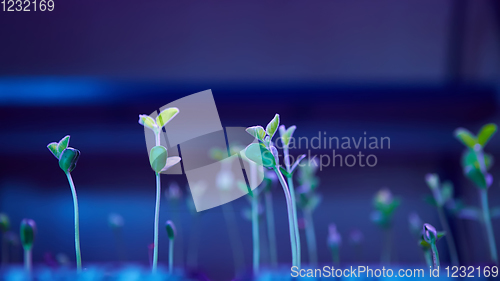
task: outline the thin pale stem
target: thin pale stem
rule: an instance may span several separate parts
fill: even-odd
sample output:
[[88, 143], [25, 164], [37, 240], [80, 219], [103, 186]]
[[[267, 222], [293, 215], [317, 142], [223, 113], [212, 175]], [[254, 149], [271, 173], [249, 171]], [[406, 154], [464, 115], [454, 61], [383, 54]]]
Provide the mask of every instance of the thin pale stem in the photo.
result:
[[276, 267], [277, 265], [277, 256], [276, 237], [274, 217], [274, 212], [273, 208], [272, 195], [271, 191], [265, 193], [266, 215], [267, 227], [269, 243], [269, 247], [271, 266]]
[[173, 268], [174, 250], [174, 239], [170, 239], [169, 244], [169, 272], [170, 274], [173, 272]]
[[486, 189], [481, 189], [483, 190], [480, 190], [481, 201], [482, 205], [484, 222], [486, 228], [489, 245], [489, 248], [491, 259], [495, 264], [498, 264], [498, 259], [495, 238], [491, 221], [491, 217], [489, 207], [487, 191]]
[[434, 269], [438, 269], [440, 265], [439, 254], [436, 245], [435, 241], [434, 240], [431, 244], [432, 256], [433, 263], [433, 267]]
[[291, 244], [292, 256], [292, 260], [293, 266], [297, 266], [298, 268], [296, 247], [297, 245], [295, 239], [294, 227], [293, 218], [293, 203], [291, 199], [290, 193], [286, 182], [278, 167], [275, 167], [274, 170], [277, 175], [280, 182], [284, 191], [287, 205], [289, 228]]
[[339, 247], [335, 247], [331, 249], [332, 255], [332, 261], [335, 266], [339, 266], [340, 261], [339, 252]]
[[156, 172], [156, 199], [155, 210], [154, 231], [154, 244], [153, 263], [152, 270], [154, 274], [157, 270], [158, 254], [158, 244], [159, 222], [159, 218], [161, 187], [160, 174]]
[[68, 171], [66, 174], [71, 190], [73, 198], [74, 208], [74, 212], [75, 234], [75, 248], [76, 254], [77, 272], [80, 273], [82, 269], [81, 255], [80, 246], [79, 225], [79, 210], [77, 196], [76, 190], [70, 173]]
[[453, 235], [448, 223], [447, 219], [442, 206], [438, 206], [438, 212], [441, 223], [446, 233], [446, 239], [452, 264], [456, 266], [460, 265], [459, 264], [458, 256]]
[[312, 215], [312, 211], [308, 210], [304, 210], [305, 229], [306, 233], [306, 238], [308, 250], [309, 258], [309, 262], [311, 266], [313, 266], [317, 265], [317, 245], [316, 240], [315, 229]]
[[[295, 193], [293, 179], [291, 176], [286, 178], [287, 180], [292, 203], [293, 218], [295, 237], [297, 257], [297, 264], [300, 268], [301, 262], [301, 245], [300, 234], [298, 225], [297, 210], [297, 206], [295, 197]], [[284, 146], [283, 149], [286, 169], [289, 174], [291, 174], [289, 150], [288, 146]]]
[[433, 261], [432, 254], [430, 250], [424, 250], [424, 256], [427, 266], [432, 267], [433, 265]]
[[258, 201], [257, 197], [253, 197], [252, 200], [252, 226], [253, 248], [253, 272], [254, 276], [256, 276], [259, 270], [260, 262], [260, 250], [259, 231], [259, 227], [258, 206]]
[[25, 249], [24, 252], [24, 265], [26, 272], [31, 273], [32, 269], [32, 250], [30, 249]]

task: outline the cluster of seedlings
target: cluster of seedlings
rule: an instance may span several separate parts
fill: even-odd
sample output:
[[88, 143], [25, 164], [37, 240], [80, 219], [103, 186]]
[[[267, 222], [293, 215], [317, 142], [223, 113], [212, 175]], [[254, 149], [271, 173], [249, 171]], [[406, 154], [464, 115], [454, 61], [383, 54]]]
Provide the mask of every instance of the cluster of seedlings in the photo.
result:
[[[321, 202], [322, 196], [318, 193], [319, 179], [316, 175], [318, 165], [305, 165], [299, 164], [305, 155], [298, 156], [295, 162], [290, 162], [290, 143], [297, 126], [286, 127], [280, 124], [280, 117], [277, 113], [267, 126], [253, 126], [245, 130], [257, 140], [243, 150], [243, 160], [249, 162], [251, 171], [250, 182], [254, 181], [254, 170], [259, 166], [266, 168], [262, 185], [252, 190], [243, 182], [237, 182], [238, 187], [248, 192], [249, 208], [243, 212], [244, 217], [249, 219], [252, 223], [253, 261], [253, 276], [260, 275], [261, 247], [259, 224], [265, 214], [269, 260], [270, 268], [276, 268], [278, 264], [272, 188], [279, 183], [285, 197], [288, 220], [292, 266], [301, 267], [301, 236], [299, 230], [299, 209], [303, 220], [308, 256], [308, 266], [318, 266], [318, 254], [313, 214]], [[412, 213], [409, 218], [410, 228], [422, 250], [424, 258], [429, 267], [439, 268], [440, 264], [437, 241], [444, 237], [447, 242], [451, 263], [455, 265], [459, 264], [455, 242], [447, 220], [446, 212], [450, 211], [462, 218], [472, 218], [482, 223], [486, 230], [491, 262], [498, 264], [497, 253], [491, 218], [497, 211], [488, 206], [488, 188], [492, 185], [493, 177], [488, 172], [492, 165], [492, 157], [483, 150], [497, 129], [495, 124], [487, 124], [475, 135], [462, 128], [455, 130], [455, 137], [465, 145], [462, 163], [465, 176], [472, 181], [479, 191], [481, 200], [481, 209], [465, 206], [453, 197], [453, 185], [448, 181], [442, 182], [437, 174], [427, 174], [425, 180], [432, 194], [425, 198], [427, 202], [436, 208], [444, 231], [437, 231], [435, 227], [427, 223], [423, 223], [418, 214]], [[154, 222], [154, 241], [151, 247], [151, 265], [153, 274], [158, 270], [158, 241], [161, 186], [160, 174], [182, 161], [178, 156], [168, 157], [168, 149], [160, 144], [160, 139], [164, 126], [180, 113], [178, 108], [166, 108], [154, 119], [147, 115], [139, 115], [139, 123], [154, 132], [155, 146], [148, 151], [150, 165], [156, 177], [156, 200]], [[81, 152], [69, 146], [70, 136], [66, 136], [58, 142], [50, 143], [47, 147], [56, 158], [60, 167], [66, 175], [73, 197], [74, 211], [76, 270], [82, 272], [79, 230], [79, 216], [77, 194], [71, 173], [75, 168]], [[394, 196], [389, 189], [382, 189], [374, 195], [371, 221], [381, 229], [385, 236], [380, 262], [388, 264], [391, 260], [393, 217], [401, 202], [400, 198]], [[36, 223], [30, 219], [25, 219], [21, 222], [20, 241], [24, 249], [24, 262], [26, 271], [31, 273], [32, 267], [31, 253], [36, 235]], [[231, 205], [227, 204], [223, 206], [234, 256], [235, 272], [241, 271], [242, 258], [238, 257], [242, 252], [233, 211], [228, 209]], [[340, 250], [342, 238], [335, 224], [331, 223], [328, 227], [327, 246], [331, 251], [332, 261], [335, 265], [340, 264]], [[174, 265], [174, 240], [179, 237], [178, 229], [171, 220], [164, 223], [169, 240], [168, 271], [172, 273]], [[2, 234], [2, 263], [7, 263], [10, 223], [8, 216], [0, 213], [0, 230]], [[115, 213], [109, 216], [109, 224], [115, 235], [118, 246], [123, 225], [123, 218]], [[187, 258], [192, 266], [197, 266], [197, 236], [199, 231], [193, 231]], [[179, 186], [172, 183], [165, 196], [174, 204], [178, 204], [182, 198]], [[350, 242], [357, 247], [362, 243], [363, 234], [357, 229], [350, 234]], [[188, 205], [194, 218], [201, 216], [194, 208], [193, 201], [188, 198]], [[214, 159], [222, 160], [224, 153], [215, 149], [210, 152]], [[217, 182], [221, 190], [226, 189], [228, 182], [222, 180]], [[281, 146], [276, 145], [272, 138], [279, 133]], [[204, 186], [192, 186], [189, 190], [196, 192]], [[282, 149], [283, 163], [280, 163], [278, 147]], [[297, 187], [295, 189], [294, 175], [298, 170]], [[119, 249], [118, 256], [125, 255]], [[221, 175], [226, 171], [221, 170]]]

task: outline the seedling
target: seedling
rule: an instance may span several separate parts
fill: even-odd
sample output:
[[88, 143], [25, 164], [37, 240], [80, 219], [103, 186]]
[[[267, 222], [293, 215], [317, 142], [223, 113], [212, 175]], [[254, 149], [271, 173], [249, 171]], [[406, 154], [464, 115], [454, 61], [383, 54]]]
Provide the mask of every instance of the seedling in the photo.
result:
[[445, 204], [449, 203], [453, 198], [454, 189], [452, 183], [448, 181], [441, 183], [438, 174], [427, 174], [425, 179], [428, 185], [432, 192], [432, 196], [426, 197], [426, 201], [437, 208], [439, 217], [442, 225], [445, 231], [448, 235], [446, 239], [448, 245], [449, 253], [451, 258], [452, 264], [458, 266], [459, 264], [458, 256], [453, 236], [451, 231], [445, 214], [444, 209]]
[[422, 221], [418, 214], [414, 212], [411, 212], [408, 218], [409, 226], [410, 231], [418, 241], [418, 243], [420, 246], [423, 252], [425, 261], [428, 266], [431, 267], [433, 266], [432, 255], [431, 251], [430, 246], [424, 239], [422, 229], [423, 222]]
[[139, 124], [152, 130], [155, 135], [155, 147], [152, 148], [149, 153], [149, 160], [156, 177], [156, 198], [155, 209], [154, 232], [154, 246], [152, 268], [153, 273], [157, 272], [158, 252], [158, 242], [159, 220], [161, 189], [161, 184], [160, 173], [166, 171], [173, 166], [180, 162], [181, 158], [176, 156], [168, 157], [167, 148], [160, 145], [160, 134], [164, 126], [174, 118], [179, 112], [179, 108], [172, 107], [164, 110], [157, 116], [155, 120], [149, 116], [145, 115], [139, 115]]
[[[193, 219], [191, 224], [190, 233], [190, 237], [188, 245], [187, 261], [188, 267], [196, 269], [198, 266], [198, 250], [200, 230], [200, 220], [199, 218], [202, 213], [197, 212], [194, 202], [193, 196], [185, 196], [186, 204], [191, 215]], [[189, 192], [191, 189], [196, 190], [201, 188], [195, 185], [190, 188], [185, 188]], [[196, 194], [196, 191], [192, 192]]]
[[180, 212], [179, 205], [183, 197], [182, 191], [180, 187], [177, 182], [173, 181], [169, 185], [167, 190], [165, 190], [165, 196], [167, 200], [170, 204], [170, 210], [173, 210], [172, 221], [177, 224], [177, 232], [176, 247], [177, 249], [176, 254], [177, 256], [176, 261], [179, 263], [184, 261], [183, 254], [184, 249], [183, 238], [183, 231], [181, 221], [179, 216]]
[[463, 169], [465, 176], [471, 180], [479, 189], [483, 214], [483, 221], [486, 228], [491, 260], [496, 264], [498, 264], [498, 258], [494, 233], [491, 221], [491, 217], [488, 200], [488, 190], [493, 181], [493, 177], [488, 172], [492, 165], [492, 156], [488, 154], [484, 153], [484, 147], [496, 132], [498, 127], [494, 124], [487, 124], [482, 127], [476, 136], [466, 129], [462, 128], [455, 129], [454, 136], [466, 146], [466, 150], [463, 155], [462, 160]]
[[71, 172], [75, 169], [77, 162], [80, 156], [80, 151], [74, 148], [69, 147], [70, 136], [68, 135], [63, 138], [57, 143], [53, 142], [47, 145], [47, 147], [56, 158], [58, 159], [60, 168], [63, 170], [67, 177], [71, 190], [73, 198], [74, 210], [75, 236], [75, 244], [77, 267], [77, 272], [80, 273], [82, 268], [81, 259], [80, 245], [79, 230], [79, 212], [77, 195], [73, 180], [71, 176]]
[[357, 257], [357, 261], [361, 259], [362, 249], [362, 245], [364, 238], [364, 236], [360, 229], [353, 229], [349, 234], [349, 240], [351, 245], [353, 245], [355, 253], [355, 256]]
[[125, 256], [125, 252], [124, 245], [122, 237], [122, 229], [124, 225], [124, 220], [122, 216], [118, 214], [114, 213], [108, 215], [108, 222], [109, 226], [113, 232], [113, 234], [115, 238], [115, 242], [117, 250], [117, 253], [119, 260], [124, 261], [126, 260]]
[[392, 247], [391, 238], [392, 218], [396, 209], [400, 204], [400, 200], [393, 197], [389, 189], [385, 188], [379, 191], [374, 198], [373, 204], [375, 209], [371, 215], [371, 220], [377, 225], [383, 229], [385, 236], [385, 244], [384, 249], [382, 253], [381, 258], [382, 263], [390, 263], [391, 251], [391, 245]]
[[166, 223], [166, 229], [169, 240], [169, 273], [172, 273], [173, 271], [174, 248], [174, 241], [176, 234], [176, 229], [174, 224], [172, 221], [168, 220]]
[[2, 234], [2, 265], [6, 265], [8, 262], [9, 256], [8, 258], [9, 252], [8, 241], [6, 235], [10, 228], [10, 222], [9, 218], [6, 214], [2, 213], [0, 213], [0, 231]]
[[336, 225], [333, 223], [331, 223], [328, 228], [328, 233], [327, 244], [331, 251], [332, 255], [332, 260], [334, 264], [338, 266], [340, 261], [339, 253], [342, 240], [341, 236], [337, 229]]
[[313, 216], [313, 212], [319, 205], [322, 199], [321, 195], [317, 193], [317, 189], [319, 182], [319, 178], [315, 174], [318, 167], [316, 162], [313, 162], [309, 165], [299, 165], [299, 182], [301, 185], [298, 191], [297, 204], [302, 210], [304, 218], [305, 229], [309, 258], [309, 263], [313, 266], [317, 265], [317, 247]]
[[423, 229], [422, 233], [423, 239], [420, 241], [420, 245], [425, 249], [429, 249], [429, 247], [432, 254], [433, 269], [439, 269], [440, 264], [439, 255], [436, 245], [437, 240], [439, 240], [444, 234], [443, 232], [439, 233], [436, 231], [435, 227], [427, 223], [423, 224]]
[[23, 219], [20, 226], [20, 235], [21, 241], [24, 251], [24, 262], [25, 270], [29, 273], [31, 273], [32, 267], [32, 250], [35, 237], [36, 233], [36, 224], [34, 220], [28, 219]]
[[277, 148], [273, 144], [272, 139], [278, 129], [280, 121], [277, 113], [274, 118], [270, 121], [265, 130], [262, 126], [255, 126], [247, 128], [246, 131], [257, 139], [259, 143], [251, 143], [245, 150], [245, 154], [247, 158], [256, 163], [267, 168], [274, 170], [282, 186], [286, 198], [289, 226], [293, 264], [295, 266], [300, 266], [300, 258], [298, 255], [298, 246], [296, 238], [296, 229], [298, 229], [298, 225], [293, 212], [295, 203], [292, 199], [288, 185], [283, 175], [283, 172], [292, 175], [301, 158], [292, 165], [289, 171], [280, 167]]

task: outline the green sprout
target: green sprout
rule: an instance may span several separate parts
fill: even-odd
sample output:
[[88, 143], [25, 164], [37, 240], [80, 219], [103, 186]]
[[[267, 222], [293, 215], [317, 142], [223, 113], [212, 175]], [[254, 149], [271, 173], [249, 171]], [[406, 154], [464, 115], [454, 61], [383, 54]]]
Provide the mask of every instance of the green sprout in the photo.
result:
[[180, 214], [179, 209], [179, 205], [183, 197], [182, 191], [178, 183], [174, 181], [169, 184], [168, 189], [166, 189], [164, 193], [167, 200], [170, 204], [171, 210], [174, 210], [172, 218], [172, 222], [177, 223], [177, 230], [176, 249], [177, 249], [176, 254], [177, 258], [176, 259], [178, 263], [184, 261], [183, 253], [184, 249], [183, 236], [183, 229], [181, 228], [182, 224], [180, 224], [181, 220], [179, 216]]
[[424, 250], [425, 251], [429, 251], [429, 248], [432, 255], [432, 265], [434, 269], [439, 269], [440, 264], [439, 255], [436, 245], [437, 240], [438, 240], [446, 234], [443, 232], [437, 232], [434, 226], [431, 225], [427, 223], [423, 224], [422, 238], [420, 241], [420, 245]]
[[389, 189], [385, 188], [377, 192], [373, 202], [375, 210], [371, 213], [371, 220], [377, 225], [383, 229], [385, 237], [385, 244], [384, 249], [382, 253], [381, 258], [382, 263], [390, 263], [391, 255], [391, 244], [392, 218], [396, 209], [400, 204], [399, 198], [394, 198], [391, 193]]
[[340, 262], [340, 248], [342, 241], [341, 235], [340, 234], [337, 230], [336, 224], [332, 223], [330, 223], [328, 229], [328, 233], [327, 244], [331, 251], [332, 255], [332, 260], [334, 264], [334, 265], [338, 266]]
[[316, 237], [313, 218], [313, 213], [319, 205], [322, 199], [321, 195], [316, 192], [319, 182], [319, 178], [315, 175], [318, 166], [316, 162], [313, 162], [309, 165], [301, 165], [299, 168], [299, 182], [301, 185], [298, 191], [297, 204], [302, 210], [304, 218], [305, 230], [310, 264], [313, 266], [317, 265], [318, 258], [317, 255], [317, 248]]
[[30, 219], [22, 219], [20, 227], [20, 233], [21, 241], [24, 251], [24, 263], [25, 269], [29, 274], [32, 269], [32, 250], [36, 233], [36, 224], [34, 220]]
[[442, 225], [445, 231], [448, 235], [446, 239], [451, 260], [453, 265], [459, 265], [458, 255], [453, 236], [448, 223], [444, 209], [445, 205], [453, 200], [453, 195], [454, 191], [453, 184], [448, 181], [441, 183], [438, 174], [427, 174], [425, 179], [428, 185], [432, 192], [432, 196], [426, 197], [426, 201], [437, 208], [439, 217]]
[[[300, 161], [296, 161], [288, 170], [281, 167], [280, 168], [277, 148], [273, 145], [272, 138], [278, 130], [280, 121], [278, 113], [274, 118], [270, 121], [265, 130], [262, 126], [255, 126], [247, 128], [246, 131], [257, 139], [259, 143], [253, 143], [246, 147], [245, 152], [246, 157], [257, 164], [274, 170], [282, 186], [286, 198], [287, 208], [289, 227], [293, 265], [299, 267], [300, 263], [296, 230], [298, 227], [298, 223], [294, 216], [295, 201], [292, 198], [289, 187], [282, 173], [284, 172], [291, 176]], [[286, 160], [289, 157], [285, 157]]]
[[172, 273], [173, 271], [173, 267], [174, 249], [174, 241], [176, 234], [176, 230], [175, 225], [172, 221], [168, 220], [166, 223], [166, 229], [169, 240], [169, 273]]
[[149, 151], [149, 159], [151, 167], [155, 173], [156, 179], [156, 198], [155, 209], [154, 232], [154, 246], [152, 270], [154, 274], [157, 270], [158, 256], [158, 243], [159, 221], [160, 202], [161, 192], [161, 186], [160, 173], [166, 171], [173, 166], [180, 162], [181, 158], [177, 156], [168, 157], [168, 149], [160, 145], [160, 134], [164, 126], [174, 118], [179, 112], [178, 108], [173, 107], [162, 110], [155, 120], [149, 116], [145, 115], [139, 115], [139, 124], [152, 130], [155, 135], [155, 146]]
[[81, 272], [82, 267], [81, 260], [80, 242], [79, 233], [79, 212], [77, 196], [76, 190], [71, 175], [71, 173], [75, 168], [80, 155], [80, 151], [74, 148], [69, 147], [70, 136], [68, 135], [63, 138], [57, 143], [53, 142], [47, 145], [47, 147], [56, 158], [58, 159], [60, 168], [64, 171], [67, 177], [71, 190], [73, 198], [74, 210], [75, 236], [75, 244], [77, 267], [77, 272]]
[[466, 129], [462, 128], [458, 128], [454, 132], [455, 137], [465, 145], [466, 149], [462, 158], [462, 165], [465, 176], [473, 182], [479, 190], [483, 212], [483, 220], [487, 234], [491, 260], [496, 264], [498, 264], [498, 258], [495, 238], [491, 221], [491, 215], [488, 202], [488, 188], [492, 185], [493, 179], [492, 175], [487, 172], [492, 167], [493, 158], [491, 155], [484, 153], [484, 147], [496, 132], [498, 127], [494, 124], [487, 124], [482, 127], [476, 136]]
[[2, 234], [2, 265], [4, 265], [8, 263], [9, 257], [9, 253], [7, 236], [6, 235], [10, 228], [10, 221], [8, 216], [4, 213], [0, 213], [0, 231]]

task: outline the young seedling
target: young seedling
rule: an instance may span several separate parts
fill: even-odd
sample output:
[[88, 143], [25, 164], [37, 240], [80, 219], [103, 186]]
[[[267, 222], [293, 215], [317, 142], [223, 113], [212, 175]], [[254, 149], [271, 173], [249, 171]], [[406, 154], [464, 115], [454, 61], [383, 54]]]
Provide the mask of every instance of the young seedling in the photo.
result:
[[36, 224], [34, 220], [28, 219], [23, 219], [20, 226], [20, 235], [21, 241], [24, 251], [24, 262], [25, 270], [29, 273], [31, 273], [32, 267], [32, 250], [35, 237], [36, 233]]
[[438, 233], [435, 228], [431, 225], [427, 223], [426, 222], [423, 226], [423, 233], [422, 231], [423, 240], [421, 240], [420, 245], [424, 248], [430, 248], [432, 255], [433, 269], [439, 269], [440, 264], [439, 255], [436, 245], [437, 240], [444, 236], [444, 233]]
[[318, 207], [321, 202], [322, 196], [316, 192], [319, 182], [319, 178], [315, 175], [317, 168], [316, 162], [313, 162], [309, 165], [299, 165], [299, 182], [301, 185], [298, 190], [297, 205], [302, 209], [304, 221], [304, 225], [309, 257], [309, 262], [311, 266], [317, 266], [317, 247], [315, 230], [313, 218], [313, 212]]
[[57, 143], [53, 142], [47, 145], [47, 147], [56, 158], [58, 159], [60, 168], [63, 170], [67, 177], [71, 190], [73, 198], [74, 210], [75, 236], [75, 246], [77, 266], [77, 272], [80, 273], [82, 268], [81, 259], [80, 245], [79, 230], [79, 212], [77, 195], [76, 191], [71, 174], [71, 173], [75, 168], [78, 160], [80, 156], [80, 151], [74, 148], [68, 146], [69, 144], [70, 136], [68, 135], [63, 138]]
[[[295, 238], [297, 250], [297, 261], [299, 268], [301, 263], [301, 245], [300, 234], [298, 226], [297, 211], [297, 204], [294, 186], [293, 179], [292, 161], [289, 152], [290, 142], [296, 129], [295, 124], [287, 129], [284, 125], [279, 126], [280, 139], [282, 143], [283, 151], [283, 160], [285, 164], [285, 168], [281, 167], [279, 168], [283, 170], [283, 173], [287, 179], [288, 186], [290, 190], [291, 200], [294, 203], [292, 207], [293, 214]], [[302, 155], [296, 162], [298, 164], [306, 155]]]
[[439, 217], [442, 225], [445, 231], [448, 235], [446, 239], [451, 260], [453, 265], [458, 266], [459, 264], [458, 256], [453, 236], [450, 229], [446, 215], [444, 209], [445, 205], [450, 202], [453, 198], [454, 189], [452, 183], [448, 181], [441, 183], [438, 174], [427, 174], [425, 179], [428, 185], [432, 192], [432, 196], [426, 197], [426, 201], [437, 208]]
[[182, 263], [184, 259], [183, 254], [184, 250], [183, 235], [183, 231], [181, 221], [179, 216], [180, 212], [180, 204], [183, 197], [182, 191], [179, 185], [175, 182], [171, 182], [168, 187], [168, 188], [165, 192], [165, 197], [170, 204], [170, 208], [173, 214], [172, 217], [172, 221], [177, 224], [177, 238], [175, 242], [176, 244], [176, 261], [178, 265], [182, 267], [183, 265]]
[[416, 212], [411, 212], [408, 218], [409, 226], [410, 231], [419, 242], [419, 244], [423, 252], [425, 261], [428, 266], [431, 267], [433, 266], [432, 255], [430, 248], [430, 244], [429, 244], [423, 240], [422, 226], [423, 224], [422, 220]]
[[290, 173], [279, 165], [279, 161], [277, 148], [273, 144], [272, 139], [278, 129], [280, 121], [277, 113], [274, 118], [270, 121], [265, 130], [262, 126], [255, 126], [247, 128], [246, 131], [257, 139], [259, 143], [251, 143], [245, 150], [245, 154], [247, 158], [261, 166], [274, 170], [282, 186], [286, 198], [289, 226], [293, 264], [293, 265], [298, 267], [300, 264], [300, 257], [298, 257], [298, 248], [295, 231], [298, 227], [297, 221], [294, 218], [293, 212], [295, 203], [292, 199], [288, 185], [283, 175], [283, 172], [292, 175], [298, 164], [301, 158], [292, 165], [290, 169]]
[[330, 248], [332, 255], [332, 260], [334, 264], [334, 265], [338, 266], [340, 261], [340, 254], [339, 252], [342, 240], [341, 236], [337, 229], [336, 225], [334, 223], [330, 223], [328, 229], [328, 234], [327, 243], [329, 248]]
[[139, 124], [152, 130], [155, 136], [155, 146], [149, 151], [149, 159], [151, 167], [155, 173], [156, 179], [156, 198], [155, 209], [154, 232], [154, 242], [153, 261], [152, 270], [154, 274], [157, 270], [158, 254], [158, 243], [159, 221], [160, 202], [161, 192], [161, 186], [160, 173], [166, 171], [173, 166], [180, 162], [181, 158], [177, 156], [169, 157], [168, 156], [167, 148], [160, 145], [160, 134], [164, 126], [174, 118], [179, 112], [178, 108], [173, 107], [163, 110], [156, 118], [156, 120], [147, 115], [139, 115]]
[[172, 221], [168, 220], [166, 223], [166, 229], [169, 240], [169, 273], [171, 274], [173, 271], [174, 248], [174, 241], [176, 234], [176, 229], [174, 224]]
[[118, 214], [114, 213], [108, 215], [108, 222], [109, 226], [113, 232], [115, 239], [116, 246], [117, 250], [117, 254], [120, 261], [124, 261], [126, 260], [125, 256], [125, 252], [124, 245], [122, 237], [122, 231], [124, 224], [124, 220], [122, 216]]
[[360, 260], [362, 255], [362, 245], [364, 238], [364, 236], [360, 229], [354, 229], [350, 232], [349, 236], [349, 240], [351, 245], [353, 245], [356, 258], [358, 259], [356, 260]]
[[483, 214], [483, 221], [486, 228], [487, 235], [491, 260], [496, 264], [498, 264], [498, 258], [495, 238], [491, 221], [491, 217], [488, 200], [488, 190], [493, 181], [493, 177], [488, 172], [492, 165], [492, 156], [488, 154], [484, 153], [484, 147], [496, 132], [498, 127], [494, 124], [487, 124], [481, 128], [477, 136], [473, 135], [469, 130], [462, 128], [455, 129], [454, 136], [466, 146], [466, 150], [463, 155], [462, 160], [463, 169], [465, 176], [471, 180], [479, 189]]
[[10, 221], [8, 216], [4, 213], [0, 213], [0, 231], [2, 234], [2, 265], [6, 265], [8, 263], [9, 257], [9, 251], [8, 242], [6, 234], [9, 231], [10, 227]]
[[400, 204], [400, 200], [393, 197], [389, 189], [385, 188], [377, 192], [373, 202], [375, 210], [371, 213], [371, 220], [377, 225], [383, 229], [385, 236], [385, 244], [384, 249], [381, 256], [381, 262], [386, 264], [390, 263], [391, 257], [391, 244], [392, 218], [396, 209]]

